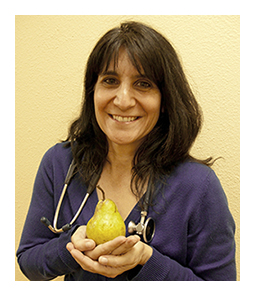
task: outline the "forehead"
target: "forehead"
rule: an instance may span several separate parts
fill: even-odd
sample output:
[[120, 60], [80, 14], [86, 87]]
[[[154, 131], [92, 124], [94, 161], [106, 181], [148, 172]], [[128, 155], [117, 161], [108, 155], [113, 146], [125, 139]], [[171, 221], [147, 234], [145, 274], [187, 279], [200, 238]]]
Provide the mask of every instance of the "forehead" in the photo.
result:
[[116, 70], [121, 64], [126, 63], [127, 65], [130, 64], [134, 67], [139, 74], [143, 74], [144, 72], [142, 65], [137, 55], [135, 54], [128, 48], [121, 47], [120, 49], [116, 48], [114, 49], [110, 52], [108, 52], [103, 59], [103, 64], [101, 64], [101, 71], [99, 71], [99, 75], [104, 72], [110, 69], [112, 70]]
[[126, 50], [120, 50], [118, 54], [115, 58], [113, 56], [112, 58], [108, 64], [107, 66], [106, 64], [100, 76], [101, 75], [105, 73], [122, 73], [145, 76], [142, 66], [141, 66], [139, 62], [139, 67], [137, 67], [131, 59]]

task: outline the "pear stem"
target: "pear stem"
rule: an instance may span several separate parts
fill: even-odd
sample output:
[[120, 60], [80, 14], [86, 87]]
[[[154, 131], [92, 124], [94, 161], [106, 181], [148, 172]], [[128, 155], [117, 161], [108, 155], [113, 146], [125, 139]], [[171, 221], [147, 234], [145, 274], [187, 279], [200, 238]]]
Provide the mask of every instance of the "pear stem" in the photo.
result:
[[105, 193], [103, 189], [98, 185], [97, 184], [97, 188], [102, 192], [103, 196], [103, 200], [105, 200]]

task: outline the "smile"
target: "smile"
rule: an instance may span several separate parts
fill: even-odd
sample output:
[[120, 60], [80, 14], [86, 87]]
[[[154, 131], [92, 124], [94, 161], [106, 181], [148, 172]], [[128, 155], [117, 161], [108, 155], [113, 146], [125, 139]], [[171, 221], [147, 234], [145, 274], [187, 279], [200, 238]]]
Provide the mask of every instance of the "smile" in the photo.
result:
[[131, 122], [136, 120], [140, 117], [135, 116], [137, 117], [132, 116], [126, 117], [115, 115], [110, 115], [113, 119], [119, 122]]

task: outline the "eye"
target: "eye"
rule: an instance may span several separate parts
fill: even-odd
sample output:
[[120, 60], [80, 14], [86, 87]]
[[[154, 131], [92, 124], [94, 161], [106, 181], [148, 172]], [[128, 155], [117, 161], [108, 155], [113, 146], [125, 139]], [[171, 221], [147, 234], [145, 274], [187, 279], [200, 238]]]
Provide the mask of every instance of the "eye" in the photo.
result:
[[114, 86], [119, 84], [118, 80], [115, 78], [110, 77], [108, 78], [103, 79], [103, 83], [109, 86]]
[[137, 81], [135, 84], [136, 86], [142, 89], [149, 89], [153, 86], [152, 85], [151, 83], [147, 81], [141, 80], [142, 81]]

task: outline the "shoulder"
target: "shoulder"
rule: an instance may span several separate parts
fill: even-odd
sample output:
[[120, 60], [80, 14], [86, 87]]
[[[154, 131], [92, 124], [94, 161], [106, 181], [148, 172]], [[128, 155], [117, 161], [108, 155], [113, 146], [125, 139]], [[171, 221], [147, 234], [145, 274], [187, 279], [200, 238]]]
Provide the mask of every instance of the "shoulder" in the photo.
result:
[[194, 162], [185, 162], [176, 167], [172, 174], [169, 176], [165, 185], [164, 196], [166, 201], [165, 205], [167, 204], [176, 209], [182, 213], [183, 217], [187, 217], [191, 224], [196, 223], [200, 223], [204, 218], [204, 222], [219, 220], [220, 221], [229, 221], [233, 222], [228, 206], [228, 200], [220, 181], [214, 171], [210, 167]]
[[169, 197], [173, 195], [173, 191], [175, 197], [178, 196], [180, 200], [181, 200], [195, 204], [198, 203], [216, 202], [220, 201], [226, 203], [226, 197], [220, 181], [217, 176], [213, 169], [205, 165], [195, 162], [191, 162], [187, 161], [177, 166], [172, 173], [167, 179], [165, 190], [166, 193]]
[[71, 153], [71, 149], [67, 142], [60, 142], [62, 143], [57, 143], [51, 147], [46, 151], [44, 156], [49, 157], [54, 157], [60, 156], [58, 157], [66, 156]]
[[70, 164], [72, 159], [72, 155], [71, 148], [66, 146], [67, 142], [62, 142], [64, 143], [58, 143], [48, 149], [45, 153], [43, 157], [41, 162], [41, 166], [49, 168], [60, 167], [58, 166], [64, 167], [68, 167]]
[[43, 157], [46, 158], [59, 158], [61, 159], [71, 157], [71, 148], [68, 146], [66, 145], [69, 143], [65, 142], [61, 142], [63, 143], [58, 143], [48, 149], [45, 153]]
[[215, 173], [211, 168], [207, 166], [194, 161], [189, 161], [182, 163], [177, 166], [169, 177], [171, 181], [175, 180], [177, 182], [181, 182], [184, 186], [184, 184], [193, 186], [197, 186], [201, 184], [207, 183], [215, 179], [218, 179]]

